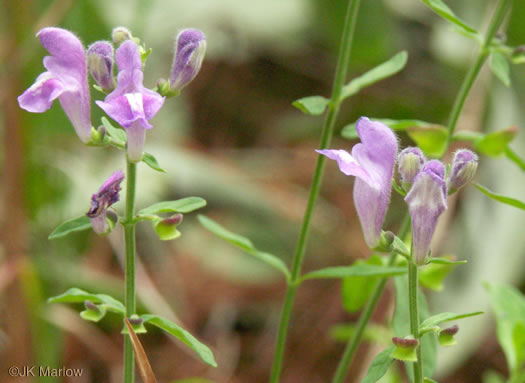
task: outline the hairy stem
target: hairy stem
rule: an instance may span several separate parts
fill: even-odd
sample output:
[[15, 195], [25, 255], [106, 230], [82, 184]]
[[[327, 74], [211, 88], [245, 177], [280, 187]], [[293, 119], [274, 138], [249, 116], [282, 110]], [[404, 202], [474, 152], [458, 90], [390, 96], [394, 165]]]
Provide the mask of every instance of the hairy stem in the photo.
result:
[[[136, 183], [136, 164], [127, 160], [127, 172], [126, 209], [126, 213], [124, 222], [125, 246], [126, 259], [125, 264], [125, 295], [126, 317], [128, 318], [135, 314], [135, 226], [134, 215], [135, 205]], [[134, 359], [133, 350], [130, 337], [127, 334], [124, 341], [124, 383], [134, 383]]]
[[[408, 268], [409, 296], [409, 305], [410, 327], [411, 332], [414, 339], [419, 339], [419, 318], [418, 295], [418, 268], [413, 259], [410, 259], [407, 266]], [[416, 351], [417, 353], [417, 361], [413, 363], [414, 379], [414, 383], [423, 383], [423, 365], [421, 348], [421, 344], [419, 344]]]
[[456, 128], [458, 120], [467, 97], [482, 67], [490, 52], [490, 46], [495, 35], [503, 20], [507, 10], [510, 5], [512, 0], [501, 0], [497, 7], [489, 25], [485, 38], [475, 62], [469, 70], [455, 99], [454, 104], [449, 117], [448, 126], [448, 143], [449, 143]]
[[[318, 196], [323, 176], [326, 157], [318, 156], [308, 201], [303, 220], [300, 233], [293, 260], [291, 280], [288, 285], [282, 310], [270, 381], [272, 383], [279, 382], [288, 329], [298, 281], [300, 275], [306, 247], [310, 224]], [[323, 128], [319, 148], [323, 149], [329, 146], [333, 135], [333, 131], [339, 110], [341, 94], [348, 68], [354, 32], [360, 0], [349, 0], [344, 26], [332, 91], [331, 100]]]

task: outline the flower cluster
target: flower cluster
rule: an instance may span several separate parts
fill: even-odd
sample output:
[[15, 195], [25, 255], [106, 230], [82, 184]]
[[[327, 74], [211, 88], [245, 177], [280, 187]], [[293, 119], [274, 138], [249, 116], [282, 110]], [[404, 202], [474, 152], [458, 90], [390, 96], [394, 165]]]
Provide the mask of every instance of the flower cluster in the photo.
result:
[[[71, 32], [60, 28], [48, 27], [38, 32], [37, 36], [51, 55], [44, 58], [44, 66], [47, 70], [38, 77], [33, 85], [18, 98], [20, 106], [30, 112], [41, 113], [49, 109], [55, 99], [59, 98], [60, 103], [82, 142], [93, 143], [93, 129], [91, 124], [90, 97], [88, 78], [88, 71], [99, 88], [108, 95], [102, 100], [95, 103], [127, 131], [127, 150], [130, 161], [137, 162], [142, 159], [146, 130], [153, 128], [149, 122], [162, 107], [166, 97], [143, 86], [143, 58], [141, 54], [144, 50], [139, 39], [133, 37], [128, 29], [121, 27], [115, 28], [112, 35], [113, 41], [118, 47], [115, 53], [113, 44], [107, 41], [96, 41], [86, 51], [81, 41]], [[170, 79], [168, 95], [178, 94], [182, 88], [194, 79], [200, 69], [206, 49], [206, 41], [203, 33], [195, 29], [185, 29], [178, 34]], [[114, 55], [118, 69], [116, 81], [113, 73]]]
[[363, 116], [356, 124], [356, 129], [361, 141], [352, 148], [351, 154], [344, 150], [316, 150], [320, 154], [337, 161], [340, 171], [347, 175], [355, 176], [354, 191], [354, 201], [366, 243], [372, 249], [380, 245], [383, 223], [390, 200], [391, 185], [394, 177], [393, 171], [397, 159], [401, 183], [407, 193], [405, 199], [409, 207], [413, 230], [413, 255], [417, 263], [423, 263], [430, 248], [430, 244], [439, 217], [447, 208], [446, 199], [448, 194], [452, 194], [471, 180], [475, 174], [478, 158], [473, 152], [465, 149], [456, 152], [448, 178], [446, 177], [445, 166], [438, 160], [427, 160], [421, 150], [416, 147], [407, 147], [398, 154], [397, 139], [391, 129], [383, 123], [371, 121]]
[[[138, 38], [133, 37], [130, 31], [123, 27], [118, 27], [113, 30], [112, 41], [98, 41], [90, 45], [86, 51], [81, 41], [71, 32], [60, 28], [48, 27], [39, 31], [37, 36], [50, 55], [44, 58], [43, 63], [47, 71], [38, 76], [34, 84], [18, 97], [19, 106], [30, 112], [39, 113], [46, 112], [57, 98], [81, 141], [87, 144], [100, 145], [106, 143], [92, 126], [88, 77], [89, 72], [95, 83], [94, 87], [107, 94], [103, 101], [99, 100], [94, 102], [126, 131], [126, 146], [128, 161], [137, 162], [142, 160], [146, 130], [153, 129], [150, 121], [162, 107], [166, 97], [177, 94], [195, 78], [200, 69], [206, 49], [206, 41], [203, 33], [195, 29], [183, 29], [177, 36], [168, 92], [157, 91], [146, 88], [143, 83], [144, 48]], [[91, 220], [94, 231], [102, 235], [111, 230], [108, 214], [108, 208], [119, 200], [120, 184], [124, 178], [122, 171], [116, 171], [91, 198], [91, 207], [87, 215]], [[118, 69], [116, 80], [114, 74], [114, 65], [115, 61]]]

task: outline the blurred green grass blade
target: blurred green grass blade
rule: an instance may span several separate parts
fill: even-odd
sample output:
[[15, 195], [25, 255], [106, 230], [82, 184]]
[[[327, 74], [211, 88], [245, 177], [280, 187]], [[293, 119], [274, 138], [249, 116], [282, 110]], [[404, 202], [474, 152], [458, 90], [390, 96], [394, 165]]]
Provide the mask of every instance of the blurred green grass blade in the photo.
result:
[[257, 258], [267, 264], [282, 272], [288, 281], [290, 281], [290, 273], [285, 263], [279, 258], [274, 255], [260, 251], [254, 247], [253, 243], [247, 238], [232, 232], [222, 226], [213, 220], [203, 215], [199, 215], [198, 219], [202, 226], [214, 234]]
[[69, 220], [59, 225], [48, 237], [49, 240], [60, 238], [66, 236], [71, 233], [74, 232], [86, 230], [92, 228], [90, 218], [83, 214], [82, 216]]
[[507, 146], [505, 150], [505, 154], [507, 158], [513, 162], [523, 171], [525, 171], [525, 160], [518, 156], [511, 148]]
[[170, 201], [165, 201], [154, 204], [150, 206], [139, 211], [137, 215], [152, 215], [162, 213], [188, 213], [206, 206], [206, 202], [203, 198], [197, 197], [187, 197], [182, 199]]
[[421, 0], [435, 12], [445, 19], [451, 22], [460, 28], [468, 32], [478, 34], [477, 30], [470, 26], [454, 14], [454, 13], [443, 1], [439, 0]]
[[520, 209], [525, 210], [525, 203], [519, 200], [499, 194], [493, 192], [483, 186], [479, 184], [474, 184], [475, 187], [490, 198], [502, 203], [515, 207]]
[[204, 362], [214, 367], [218, 367], [212, 352], [209, 347], [199, 341], [189, 332], [173, 322], [156, 315], [146, 314], [141, 316], [145, 323], [148, 323], [157, 327], [169, 333], [181, 341], [197, 353]]
[[504, 153], [507, 148], [509, 143], [517, 136], [518, 130], [515, 126], [511, 126], [510, 128], [496, 131], [488, 134], [474, 141], [474, 149], [480, 153], [489, 156], [493, 157], [498, 156]]
[[451, 259], [443, 257], [431, 257], [428, 259], [428, 263], [435, 264], [450, 265], [454, 265], [465, 264], [468, 262], [465, 260], [460, 260], [458, 261]]
[[356, 264], [358, 265], [346, 266], [342, 266], [330, 267], [310, 272], [302, 276], [301, 281], [313, 279], [334, 279], [350, 277], [386, 277], [405, 274], [407, 271], [405, 267], [397, 267], [383, 266], [364, 264]]
[[360, 90], [384, 79], [392, 76], [402, 70], [406, 66], [408, 55], [406, 51], [402, 51], [397, 54], [385, 62], [368, 71], [362, 75], [352, 80], [346, 85], [343, 87], [340, 102], [347, 98], [357, 94]]

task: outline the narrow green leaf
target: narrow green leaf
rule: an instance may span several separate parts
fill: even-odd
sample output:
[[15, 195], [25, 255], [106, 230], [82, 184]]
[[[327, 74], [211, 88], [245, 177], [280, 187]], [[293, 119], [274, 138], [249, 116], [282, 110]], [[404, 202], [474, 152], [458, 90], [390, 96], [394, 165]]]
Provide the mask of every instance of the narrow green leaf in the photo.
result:
[[162, 213], [188, 213], [206, 206], [206, 202], [203, 198], [197, 197], [187, 197], [178, 200], [168, 201], [159, 202], [152, 205], [139, 211], [137, 215], [152, 215]]
[[324, 97], [320, 96], [308, 96], [310, 97], [305, 97], [297, 100], [292, 103], [292, 105], [302, 111], [303, 113], [311, 115], [319, 115], [323, 114], [327, 107], [330, 102], [330, 100]]
[[[372, 323], [368, 323], [364, 331], [362, 336], [362, 340], [368, 342], [372, 342], [383, 345], [387, 342], [389, 346], [391, 344], [390, 339], [392, 338], [392, 334], [390, 329], [383, 326], [374, 324]], [[337, 324], [330, 328], [329, 334], [331, 338], [337, 341], [342, 342], [346, 342], [355, 334], [356, 324], [345, 323], [343, 324]]]
[[456, 131], [452, 137], [452, 141], [454, 142], [461, 141], [474, 142], [477, 140], [481, 139], [484, 135], [483, 133], [471, 131], [462, 130], [460, 131]]
[[520, 346], [522, 336], [525, 336], [522, 332], [523, 328], [519, 327], [525, 325], [525, 297], [516, 288], [509, 286], [490, 284], [485, 285], [490, 295], [491, 305], [497, 319], [497, 334], [498, 340], [505, 354], [510, 371], [515, 371], [524, 361], [523, 350], [517, 349], [516, 346]]
[[368, 71], [362, 75], [352, 80], [347, 85], [343, 86], [340, 102], [347, 98], [358, 93], [362, 89], [391, 76], [402, 70], [406, 64], [408, 55], [406, 51], [402, 51], [397, 54], [385, 62]]
[[69, 220], [63, 223], [56, 228], [48, 237], [49, 240], [60, 238], [65, 236], [73, 232], [81, 231], [86, 230], [91, 228], [91, 223], [90, 219], [86, 215], [82, 215], [82, 216]]
[[506, 87], [510, 87], [511, 83], [510, 74], [510, 66], [505, 56], [501, 53], [497, 52], [492, 52], [489, 64], [491, 70], [494, 74]]
[[525, 210], [525, 203], [519, 200], [499, 194], [497, 194], [489, 190], [483, 186], [479, 184], [473, 184], [477, 187], [476, 188], [489, 197], [499, 202], [515, 207], [520, 209]]
[[[408, 279], [406, 276], [394, 277], [396, 302], [396, 306], [392, 323], [395, 335], [398, 337], [404, 337], [410, 334], [410, 326], [408, 292]], [[424, 376], [433, 376], [436, 364], [437, 356], [437, 348], [438, 346], [436, 336], [432, 333], [427, 333], [421, 337], [420, 342], [422, 353]], [[418, 291], [418, 300], [420, 320], [426, 319], [429, 315], [428, 309], [425, 296], [419, 288]], [[405, 363], [405, 370], [411, 381], [413, 381], [413, 376], [412, 363]]]
[[125, 311], [125, 308], [123, 304], [114, 298], [108, 295], [104, 294], [93, 294], [77, 288], [71, 288], [62, 294], [48, 299], [48, 303], [82, 303], [87, 300], [88, 300], [98, 305], [102, 304], [109, 310], [124, 315]]
[[[386, 119], [370, 118], [371, 120], [383, 123], [389, 127], [393, 130], [399, 132], [405, 131], [411, 127], [425, 127], [433, 125], [431, 123], [418, 120], [410, 119], [399, 120], [391, 119]], [[359, 138], [356, 129], [356, 122], [345, 126], [342, 131], [341, 134], [343, 138], [351, 139], [355, 139]]]
[[157, 327], [169, 333], [181, 341], [197, 353], [204, 362], [214, 367], [218, 367], [212, 352], [209, 347], [199, 341], [189, 332], [178, 325], [166, 319], [156, 315], [145, 314], [141, 316], [145, 323], [148, 323]]
[[143, 162], [151, 168], [157, 171], [165, 173], [167, 172], [162, 168], [160, 166], [157, 160], [152, 154], [145, 152], [144, 153], [142, 159]]
[[434, 315], [424, 320], [421, 324], [421, 328], [431, 327], [436, 326], [442, 323], [461, 319], [474, 316], [480, 315], [485, 312], [477, 311], [479, 312], [474, 312], [462, 314], [457, 314], [449, 312], [446, 312]]
[[127, 136], [125, 131], [122, 129], [114, 127], [108, 120], [106, 117], [101, 117], [101, 121], [106, 130], [106, 133], [115, 140], [119, 143], [123, 145], [125, 144], [127, 140]]
[[198, 217], [200, 223], [208, 230], [217, 236], [252, 255], [270, 266], [271, 266], [283, 273], [288, 281], [290, 280], [290, 274], [286, 265], [282, 260], [271, 254], [257, 250], [249, 239], [240, 235], [230, 231], [211, 219], [200, 214]]
[[359, 276], [360, 277], [386, 277], [405, 274], [407, 271], [405, 267], [381, 266], [365, 264], [358, 264], [350, 266], [340, 266], [330, 267], [310, 272], [302, 276], [301, 281], [313, 279], [334, 279]]
[[[342, 284], [342, 298], [343, 306], [347, 311], [352, 313], [360, 310], [364, 306], [372, 292], [373, 289], [379, 277], [361, 276], [351, 276], [343, 279]], [[354, 265], [367, 264], [371, 265], [382, 266], [381, 256], [375, 255], [365, 260], [359, 260], [354, 263]]]
[[517, 127], [514, 126], [507, 129], [501, 130], [487, 134], [478, 140], [474, 141], [474, 149], [479, 152], [485, 155], [493, 157], [498, 156], [504, 153], [507, 148], [509, 143], [514, 139], [518, 131]]
[[451, 22], [460, 28], [468, 32], [477, 34], [478, 32], [455, 15], [453, 11], [441, 0], [421, 0], [435, 12], [441, 16], [445, 19]]
[[371, 364], [368, 370], [367, 374], [361, 383], [374, 383], [380, 380], [386, 373], [394, 361], [390, 356], [393, 351], [395, 347], [391, 347], [386, 349], [376, 355]]
[[406, 129], [409, 136], [421, 149], [424, 153], [431, 157], [441, 157], [447, 145], [448, 130], [444, 127], [439, 125], [430, 125], [423, 127], [410, 127]]
[[449, 258], [443, 257], [438, 258], [434, 257], [430, 257], [428, 260], [428, 263], [433, 264], [450, 265], [454, 265], [465, 264], [468, 262], [465, 260], [461, 260], [457, 261]]

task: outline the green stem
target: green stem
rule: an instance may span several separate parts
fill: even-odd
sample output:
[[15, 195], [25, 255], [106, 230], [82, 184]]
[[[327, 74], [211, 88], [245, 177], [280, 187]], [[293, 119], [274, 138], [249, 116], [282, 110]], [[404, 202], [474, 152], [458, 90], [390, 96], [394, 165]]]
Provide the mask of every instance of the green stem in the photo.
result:
[[[389, 278], [385, 277], [379, 280], [374, 287], [371, 295], [367, 302], [359, 319], [355, 331], [347, 344], [332, 381], [332, 383], [343, 383], [348, 372], [348, 369], [359, 344], [365, 329], [373, 313], [386, 284]], [[409, 214], [406, 214], [399, 232], [398, 236], [403, 239], [408, 233], [410, 229], [410, 218]], [[388, 266], [392, 266], [396, 263], [397, 254], [392, 252], [388, 261]]]
[[504, 18], [506, 11], [512, 0], [501, 0], [496, 9], [488, 28], [484, 41], [474, 64], [470, 69], [465, 78], [455, 101], [449, 117], [448, 128], [448, 143], [450, 143], [453, 134], [456, 128], [458, 120], [467, 97], [484, 63], [490, 52], [490, 46], [494, 37]]
[[[325, 160], [325, 156], [318, 156], [307, 205], [303, 219], [301, 230], [293, 260], [291, 280], [288, 285], [282, 310], [271, 375], [270, 382], [275, 383], [279, 382], [288, 329], [296, 291], [304, 257], [311, 220], [318, 196], [323, 176]], [[331, 100], [323, 128], [319, 148], [324, 149], [330, 145], [336, 120], [338, 115], [342, 90], [346, 76], [350, 58], [352, 43], [360, 0], [349, 0], [344, 26], [332, 91]]]
[[[136, 187], [136, 164], [127, 160], [127, 176], [126, 205], [126, 212], [125, 219], [123, 223], [124, 228], [126, 260], [125, 261], [125, 295], [126, 317], [128, 318], [135, 314], [135, 224], [134, 215]], [[130, 337], [127, 335], [124, 341], [124, 383], [134, 383], [134, 355]]]
[[[414, 339], [419, 339], [419, 321], [418, 298], [418, 267], [411, 258], [408, 262], [409, 299], [410, 329]], [[414, 379], [414, 383], [423, 383], [423, 365], [421, 349], [421, 343], [417, 348], [417, 361], [413, 363]]]

